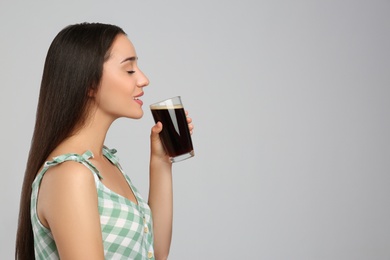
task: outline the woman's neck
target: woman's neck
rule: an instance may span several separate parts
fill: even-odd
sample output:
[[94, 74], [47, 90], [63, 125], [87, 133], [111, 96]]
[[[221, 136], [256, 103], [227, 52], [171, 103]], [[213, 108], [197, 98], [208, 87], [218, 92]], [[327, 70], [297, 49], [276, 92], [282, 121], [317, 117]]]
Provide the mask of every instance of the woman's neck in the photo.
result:
[[106, 135], [110, 126], [113, 121], [103, 120], [98, 120], [94, 117], [82, 127], [72, 135], [66, 139], [52, 152], [51, 157], [56, 156], [67, 153], [73, 153], [82, 154], [89, 149], [96, 157], [102, 157], [102, 149], [105, 142]]

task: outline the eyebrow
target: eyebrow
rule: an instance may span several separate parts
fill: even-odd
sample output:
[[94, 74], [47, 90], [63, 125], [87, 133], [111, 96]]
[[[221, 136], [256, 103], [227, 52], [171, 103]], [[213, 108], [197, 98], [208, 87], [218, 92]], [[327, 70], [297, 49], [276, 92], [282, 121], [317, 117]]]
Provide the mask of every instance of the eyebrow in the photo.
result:
[[129, 57], [125, 59], [122, 61], [120, 62], [123, 63], [129, 61], [134, 61], [138, 60], [138, 57], [134, 56], [130, 57]]

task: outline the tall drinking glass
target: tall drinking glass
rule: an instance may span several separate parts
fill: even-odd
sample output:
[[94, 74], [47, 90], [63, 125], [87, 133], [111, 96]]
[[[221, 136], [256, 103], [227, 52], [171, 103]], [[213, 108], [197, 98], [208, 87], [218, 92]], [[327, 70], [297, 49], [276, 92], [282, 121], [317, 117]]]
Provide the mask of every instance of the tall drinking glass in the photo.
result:
[[177, 96], [149, 105], [155, 122], [160, 121], [163, 125], [163, 129], [160, 133], [160, 138], [166, 151], [170, 158], [171, 162], [178, 162], [190, 158], [194, 156], [194, 150], [185, 112], [180, 96]]

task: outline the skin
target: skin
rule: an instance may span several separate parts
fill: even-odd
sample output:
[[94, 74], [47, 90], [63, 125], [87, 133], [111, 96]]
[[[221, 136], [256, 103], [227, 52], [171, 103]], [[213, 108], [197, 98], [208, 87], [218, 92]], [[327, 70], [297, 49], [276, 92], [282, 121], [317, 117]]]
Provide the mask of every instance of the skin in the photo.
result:
[[[125, 35], [119, 35], [114, 42], [109, 59], [104, 64], [102, 81], [98, 91], [90, 93], [92, 108], [86, 124], [76, 133], [60, 144], [50, 155], [47, 160], [66, 153], [75, 153], [82, 154], [87, 150], [93, 151], [94, 157], [91, 162], [97, 167], [103, 178], [102, 183], [113, 191], [136, 203], [135, 196], [118, 168], [109, 162], [102, 153], [102, 149], [107, 132], [110, 126], [117, 118], [123, 117], [138, 119], [143, 116], [142, 105], [133, 98], [137, 96], [142, 96], [144, 87], [150, 82], [137, 65], [136, 53], [133, 45]], [[54, 237], [61, 259], [104, 259], [100, 220], [97, 205], [96, 187], [91, 172], [84, 166], [76, 162], [69, 161], [50, 168], [46, 173], [41, 184], [38, 199], [38, 216], [43, 225], [50, 228]], [[172, 230], [173, 201], [172, 184], [172, 165], [164, 150], [158, 134], [162, 129], [163, 125], [159, 122], [151, 128], [150, 181], [149, 202], [154, 218], [154, 250], [156, 259], [167, 259], [171, 242]], [[193, 127], [191, 118], [187, 117], [189, 128], [192, 134]]]

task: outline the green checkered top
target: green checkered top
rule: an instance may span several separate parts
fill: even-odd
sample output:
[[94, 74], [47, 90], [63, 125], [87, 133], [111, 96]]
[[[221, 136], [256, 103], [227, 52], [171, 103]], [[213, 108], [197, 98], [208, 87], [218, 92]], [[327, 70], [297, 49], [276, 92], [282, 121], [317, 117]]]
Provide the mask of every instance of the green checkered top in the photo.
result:
[[103, 240], [105, 259], [154, 259], [152, 221], [151, 211], [147, 203], [143, 200], [138, 191], [133, 185], [130, 179], [123, 171], [115, 155], [116, 149], [111, 150], [104, 147], [103, 154], [115, 165], [116, 165], [125, 177], [129, 185], [133, 191], [138, 203], [134, 203], [122, 196], [110, 190], [100, 181], [102, 178], [95, 166], [88, 160], [93, 157], [92, 152], [88, 151], [81, 155], [77, 154], [66, 154], [53, 158], [53, 160], [45, 162], [43, 169], [37, 175], [32, 185], [31, 208], [31, 217], [34, 239], [35, 259], [59, 259], [58, 251], [50, 229], [46, 228], [40, 221], [37, 214], [37, 199], [39, 187], [45, 172], [51, 167], [66, 161], [75, 161], [80, 163], [90, 169], [94, 177], [97, 190], [98, 202], [98, 208], [100, 215], [101, 229]]

